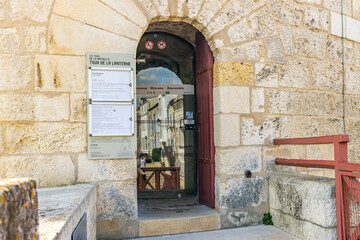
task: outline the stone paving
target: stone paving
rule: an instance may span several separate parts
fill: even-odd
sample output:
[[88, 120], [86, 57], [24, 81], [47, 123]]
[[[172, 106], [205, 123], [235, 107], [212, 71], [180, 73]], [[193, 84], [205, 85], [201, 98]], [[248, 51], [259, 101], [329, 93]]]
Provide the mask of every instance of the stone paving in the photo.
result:
[[161, 240], [165, 239], [176, 240], [194, 240], [198, 239], [215, 240], [240, 240], [244, 239], [249, 240], [299, 240], [299, 239], [290, 234], [283, 231], [273, 226], [268, 226], [261, 225], [257, 226], [245, 227], [239, 228], [227, 229], [212, 231], [192, 233], [181, 234], [173, 235], [167, 235], [154, 237], [138, 238], [135, 239], [148, 240]]

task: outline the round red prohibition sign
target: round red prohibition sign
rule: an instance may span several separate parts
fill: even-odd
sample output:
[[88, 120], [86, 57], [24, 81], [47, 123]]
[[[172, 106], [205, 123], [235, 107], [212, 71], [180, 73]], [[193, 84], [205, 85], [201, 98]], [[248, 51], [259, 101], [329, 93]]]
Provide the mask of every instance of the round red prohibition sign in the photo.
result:
[[145, 44], [146, 49], [150, 50], [153, 49], [154, 45], [155, 44], [151, 41], [147, 41]]
[[157, 45], [159, 49], [165, 49], [166, 47], [166, 42], [162, 40], [160, 41], [159, 41]]

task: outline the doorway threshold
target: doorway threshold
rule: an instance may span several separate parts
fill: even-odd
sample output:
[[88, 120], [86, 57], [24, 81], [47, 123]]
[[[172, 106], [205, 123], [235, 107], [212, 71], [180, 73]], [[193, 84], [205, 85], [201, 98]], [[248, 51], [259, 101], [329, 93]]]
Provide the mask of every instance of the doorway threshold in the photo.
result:
[[220, 229], [220, 215], [217, 211], [199, 203], [195, 197], [186, 197], [178, 199], [158, 199], [138, 200], [139, 218], [139, 236], [142, 237], [163, 235], [204, 231], [215, 230]]

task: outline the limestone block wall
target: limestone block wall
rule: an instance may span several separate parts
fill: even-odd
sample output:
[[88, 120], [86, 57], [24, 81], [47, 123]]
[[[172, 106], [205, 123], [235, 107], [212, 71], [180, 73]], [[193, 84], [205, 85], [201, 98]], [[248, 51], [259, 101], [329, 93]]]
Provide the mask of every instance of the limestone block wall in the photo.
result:
[[[338, 21], [335, 15], [340, 12], [340, 0], [215, 0], [41, 0], [0, 0], [0, 177], [27, 176], [35, 178], [41, 187], [65, 185], [91, 181], [98, 182], [97, 233], [104, 238], [125, 232], [130, 236], [137, 236], [136, 163], [135, 159], [89, 161], [86, 156], [86, 88], [85, 51], [119, 52], [135, 54], [139, 39], [150, 23], [161, 21], [181, 21], [191, 24], [204, 34], [210, 45], [215, 57], [214, 74], [214, 97], [216, 164], [216, 209], [224, 213], [223, 226], [239, 226], [259, 223], [263, 212], [268, 211], [268, 175], [275, 170], [274, 162], [275, 157], [332, 158], [331, 146], [303, 146], [279, 147], [272, 144], [274, 138], [328, 135], [343, 133], [342, 112], [342, 44], [338, 32]], [[351, 136], [349, 151], [351, 161], [357, 161], [360, 151], [359, 119], [360, 91], [359, 85], [360, 61], [360, 39], [352, 35], [347, 35], [345, 41], [345, 80], [346, 130]], [[360, 21], [358, 0], [344, 0], [344, 15], [353, 21]], [[293, 171], [311, 174], [331, 176], [331, 171], [286, 168]], [[252, 178], [243, 177], [246, 170], [252, 171]]]
[[336, 220], [335, 179], [312, 176], [281, 174], [277, 174], [270, 177], [269, 183], [270, 203], [270, 211], [273, 217], [274, 225], [302, 239], [337, 239]]
[[39, 238], [39, 232], [38, 201], [35, 180], [16, 178], [12, 179], [0, 180], [0, 240], [13, 239], [35, 240]]

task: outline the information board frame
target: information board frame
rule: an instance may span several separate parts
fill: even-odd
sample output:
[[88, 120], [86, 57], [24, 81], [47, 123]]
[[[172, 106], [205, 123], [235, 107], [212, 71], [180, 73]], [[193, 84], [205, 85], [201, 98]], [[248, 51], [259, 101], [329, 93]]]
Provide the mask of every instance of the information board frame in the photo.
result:
[[[105, 67], [89, 67], [87, 71], [88, 85], [88, 98], [92, 101], [106, 102], [107, 101], [120, 102], [124, 102], [133, 101], [134, 97], [134, 72], [132, 68], [127, 68], [121, 67], [123, 68]], [[117, 98], [119, 99], [113, 98], [96, 98], [93, 96], [92, 75], [92, 71], [110, 71], [125, 72], [129, 72], [131, 77], [130, 82], [130, 98]]]
[[[90, 105], [99, 102], [108, 102], [109, 104], [118, 103], [123, 103], [132, 104], [132, 113], [133, 117], [132, 126], [132, 135], [112, 136], [93, 136], [89, 134], [89, 126], [87, 126], [87, 151], [88, 159], [109, 159], [113, 160], [118, 159], [131, 159], [136, 158], [136, 147], [135, 124], [135, 120], [134, 116], [136, 116], [135, 103], [135, 96], [136, 79], [135, 74], [136, 70], [135, 55], [133, 54], [107, 52], [87, 52], [86, 55], [87, 103], [87, 108], [88, 110]], [[90, 90], [91, 81], [89, 81], [92, 70], [105, 70], [113, 71], [126, 70], [130, 72], [132, 86], [131, 87], [131, 98], [122, 99], [123, 101], [118, 101], [119, 99], [98, 99], [90, 98], [91, 95]], [[87, 125], [89, 125], [91, 116], [87, 110]], [[96, 101], [98, 100], [106, 100], [104, 101]], [[117, 74], [112, 75], [116, 76]]]
[[[90, 103], [89, 104], [89, 115], [88, 130], [89, 136], [94, 137], [113, 137], [130, 136], [134, 136], [134, 104], [131, 102], [92, 102]], [[130, 112], [131, 110], [131, 115], [123, 118], [128, 118], [131, 122], [131, 128], [129, 133], [127, 134], [107, 133], [109, 134], [95, 134], [91, 131], [93, 131], [93, 121], [92, 114], [93, 116], [92, 110], [93, 112], [92, 106], [96, 106], [97, 105], [101, 105], [118, 106], [116, 105], [125, 106], [129, 106]]]

